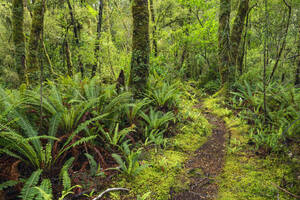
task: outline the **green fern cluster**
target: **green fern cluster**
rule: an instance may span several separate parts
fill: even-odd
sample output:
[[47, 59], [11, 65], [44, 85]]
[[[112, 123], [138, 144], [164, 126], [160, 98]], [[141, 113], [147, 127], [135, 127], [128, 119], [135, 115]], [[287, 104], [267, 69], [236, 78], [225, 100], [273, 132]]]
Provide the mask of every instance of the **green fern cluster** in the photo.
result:
[[[49, 81], [44, 84], [42, 97], [39, 87], [30, 89], [23, 86], [18, 90], [6, 90], [0, 87], [0, 154], [5, 154], [20, 160], [26, 165], [30, 166], [35, 170], [24, 185], [21, 195], [25, 199], [52, 199], [51, 177], [43, 178], [55, 168], [61, 169], [60, 177], [67, 195], [72, 182], [68, 176], [68, 170], [76, 160], [77, 156], [70, 158], [72, 148], [85, 149], [92, 149], [101, 146], [106, 146], [116, 161], [120, 165], [119, 170], [129, 176], [134, 176], [147, 166], [139, 164], [139, 157], [141, 153], [141, 149], [136, 150], [135, 146], [130, 145], [130, 141], [141, 140], [146, 145], [153, 143], [157, 146], [166, 147], [168, 140], [163, 136], [168, 130], [170, 122], [176, 123], [176, 117], [173, 112], [178, 103], [179, 91], [176, 84], [170, 84], [160, 81], [147, 91], [144, 99], [135, 100], [130, 92], [117, 93], [114, 85], [103, 85], [98, 77], [82, 80], [77, 75], [72, 78], [68, 77], [60, 77], [54, 81]], [[91, 176], [103, 175], [103, 170], [94, 157], [96, 153], [92, 151], [85, 153], [89, 166]], [[15, 182], [9, 181], [0, 185], [3, 189], [14, 186], [22, 180]]]
[[244, 79], [243, 83], [239, 84], [237, 88], [237, 92], [232, 92], [233, 96], [232, 101], [236, 109], [245, 109], [239, 114], [242, 118], [247, 120], [255, 125], [250, 132], [251, 139], [256, 143], [257, 147], [267, 147], [274, 151], [278, 151], [282, 148], [281, 141], [288, 137], [296, 137], [300, 130], [299, 123], [295, 123], [300, 119], [300, 90], [292, 85], [281, 85], [272, 81], [267, 87], [266, 90], [266, 123], [262, 123], [265, 121], [264, 116], [264, 96], [262, 83], [250, 83]]

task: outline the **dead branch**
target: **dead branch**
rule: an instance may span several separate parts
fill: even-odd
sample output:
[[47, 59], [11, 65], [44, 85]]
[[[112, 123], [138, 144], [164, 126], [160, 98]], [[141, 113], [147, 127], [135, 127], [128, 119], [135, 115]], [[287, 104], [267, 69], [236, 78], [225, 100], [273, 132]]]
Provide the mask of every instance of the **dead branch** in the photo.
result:
[[95, 198], [92, 200], [100, 200], [98, 199], [102, 198], [103, 195], [109, 192], [118, 191], [125, 191], [129, 192], [129, 189], [123, 188], [110, 188], [106, 190], [99, 195]]
[[271, 182], [271, 184], [280, 190], [284, 192], [297, 199], [300, 199], [300, 196], [294, 194], [290, 192], [283, 188], [282, 188], [279, 186]]

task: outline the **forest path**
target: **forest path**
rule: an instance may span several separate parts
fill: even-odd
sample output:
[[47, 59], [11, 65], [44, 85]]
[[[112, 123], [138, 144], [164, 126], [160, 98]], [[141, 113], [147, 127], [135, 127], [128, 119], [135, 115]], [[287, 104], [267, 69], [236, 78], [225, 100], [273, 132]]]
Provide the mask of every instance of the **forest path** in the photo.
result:
[[[207, 142], [203, 144], [185, 164], [185, 168], [187, 168], [191, 176], [190, 179], [189, 189], [176, 194], [171, 195], [171, 200], [203, 200], [216, 199], [218, 192], [218, 186], [215, 180], [217, 176], [221, 173], [224, 165], [226, 152], [226, 135], [227, 131], [226, 129], [225, 122], [220, 118], [214, 115], [207, 111], [202, 112], [212, 126], [212, 135], [208, 137]], [[199, 110], [203, 110], [202, 106], [198, 105]]]

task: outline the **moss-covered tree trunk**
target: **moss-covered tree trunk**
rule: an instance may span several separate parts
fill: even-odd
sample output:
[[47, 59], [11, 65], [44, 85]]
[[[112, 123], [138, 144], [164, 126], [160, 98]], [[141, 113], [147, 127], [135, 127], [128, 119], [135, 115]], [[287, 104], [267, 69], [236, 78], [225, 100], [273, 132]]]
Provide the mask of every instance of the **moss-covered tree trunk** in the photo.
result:
[[150, 4], [151, 19], [152, 27], [152, 48], [154, 52], [155, 57], [157, 57], [158, 53], [157, 39], [156, 34], [156, 30], [157, 30], [156, 26], [155, 17], [155, 13], [154, 9], [153, 0], [149, 0]]
[[297, 13], [298, 23], [298, 33], [299, 31], [298, 40], [298, 52], [297, 67], [296, 72], [295, 85], [299, 87], [300, 87], [300, 8]]
[[148, 0], [133, 0], [132, 6], [133, 24], [132, 48], [131, 71], [130, 84], [136, 96], [138, 96], [145, 88], [149, 72], [149, 56], [150, 52], [149, 31], [149, 19]]
[[65, 48], [65, 50], [67, 65], [68, 74], [71, 78], [73, 74], [73, 66], [71, 56], [71, 51], [70, 51], [68, 39], [66, 37], [65, 43], [64, 41]]
[[219, 60], [219, 71], [221, 79], [221, 82], [223, 86], [227, 83], [229, 83], [230, 77], [230, 47], [230, 21], [231, 4], [231, 0], [220, 0], [219, 22], [218, 39], [218, 44], [219, 50], [218, 48]]
[[14, 47], [15, 56], [14, 54], [16, 70], [19, 76], [20, 80], [22, 83], [25, 79], [25, 75], [26, 61], [25, 56], [26, 58], [25, 45], [25, 38], [23, 29], [24, 21], [24, 9], [23, 0], [13, 0], [12, 3], [12, 19], [13, 23], [12, 25], [13, 29], [12, 33], [13, 37]]
[[[27, 73], [35, 72], [38, 68], [37, 57], [38, 59], [38, 50], [41, 39], [41, 35], [43, 31], [44, 23], [45, 4], [45, 0], [36, 0], [33, 6], [33, 12], [31, 29], [29, 43], [28, 51], [27, 64]], [[29, 73], [28, 75], [29, 77], [29, 82], [32, 77]]]
[[231, 60], [230, 65], [232, 66], [236, 66], [237, 64], [238, 59], [239, 55], [239, 49], [243, 31], [244, 29], [244, 24], [247, 13], [249, 6], [249, 0], [240, 0], [239, 4], [238, 11], [237, 15], [234, 21], [234, 24], [232, 30], [230, 39], [231, 45]]

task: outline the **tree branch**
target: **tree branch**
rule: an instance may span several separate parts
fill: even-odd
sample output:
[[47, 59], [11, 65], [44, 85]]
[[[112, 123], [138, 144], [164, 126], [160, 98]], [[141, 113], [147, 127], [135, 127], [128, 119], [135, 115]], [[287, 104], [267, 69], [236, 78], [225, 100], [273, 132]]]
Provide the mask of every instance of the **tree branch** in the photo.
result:
[[285, 34], [282, 45], [280, 49], [275, 63], [271, 74], [270, 77], [269, 82], [270, 82], [274, 75], [276, 70], [278, 67], [279, 61], [281, 57], [281, 56], [286, 44], [286, 40], [289, 28], [290, 21], [291, 15], [291, 9], [292, 9], [290, 5], [285, 1], [287, 0], [283, 0], [284, 4], [288, 7], [288, 19], [285, 31]]
[[129, 189], [123, 188], [110, 188], [106, 190], [99, 195], [95, 198], [92, 200], [100, 200], [98, 199], [102, 198], [103, 195], [109, 192], [118, 191], [125, 191], [129, 192]]

